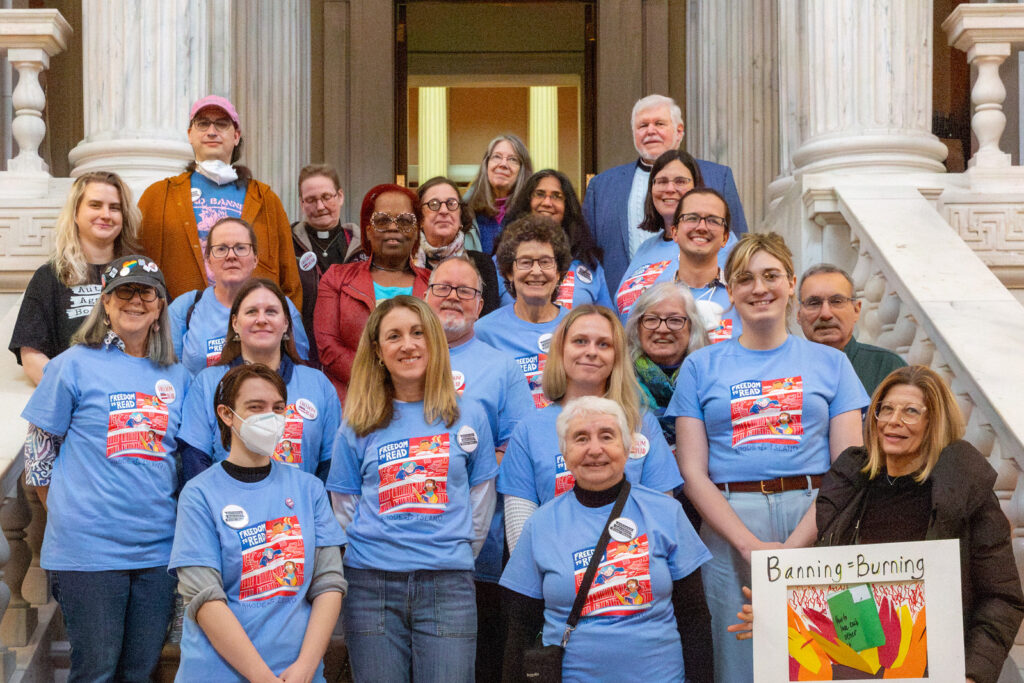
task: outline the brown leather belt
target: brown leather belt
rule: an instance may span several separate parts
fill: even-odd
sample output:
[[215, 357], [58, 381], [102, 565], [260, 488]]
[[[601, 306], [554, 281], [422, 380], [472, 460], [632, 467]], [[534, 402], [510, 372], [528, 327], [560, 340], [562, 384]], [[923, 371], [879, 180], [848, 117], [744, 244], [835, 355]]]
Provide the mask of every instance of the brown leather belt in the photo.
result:
[[725, 491], [744, 493], [752, 492], [756, 493], [771, 494], [787, 491], [800, 490], [805, 490], [809, 488], [820, 488], [822, 475], [800, 475], [796, 476], [781, 477], [767, 480], [720, 483], [716, 484], [719, 489]]

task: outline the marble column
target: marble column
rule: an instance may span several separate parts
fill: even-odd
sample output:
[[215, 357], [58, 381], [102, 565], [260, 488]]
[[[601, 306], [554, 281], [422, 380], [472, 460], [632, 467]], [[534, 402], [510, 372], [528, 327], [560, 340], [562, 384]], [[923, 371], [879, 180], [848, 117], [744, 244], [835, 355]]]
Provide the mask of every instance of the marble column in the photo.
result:
[[418, 92], [418, 184], [422, 185], [427, 180], [436, 176], [448, 176], [448, 134], [447, 87], [419, 87]]
[[119, 172], [138, 193], [156, 179], [179, 173], [194, 154], [186, 139], [190, 103], [209, 92], [209, 44], [226, 33], [227, 26], [210, 23], [217, 0], [83, 0], [82, 15], [84, 125], [86, 137], [69, 153], [73, 177], [95, 169]]
[[777, 6], [786, 0], [750, 0], [742, 2], [722, 2], [715, 0], [693, 0], [688, 3], [687, 46], [686, 149], [697, 158], [728, 165], [732, 168], [748, 224], [753, 229], [761, 220], [767, 208], [766, 188], [779, 172], [777, 139], [779, 134], [776, 24]]
[[780, 26], [780, 40], [796, 41], [804, 46], [798, 70], [801, 82], [799, 92], [782, 92], [783, 110], [796, 110], [800, 128], [800, 143], [793, 153], [793, 167], [796, 174], [826, 172], [942, 172], [947, 149], [931, 132], [932, 119], [932, 0], [779, 0], [782, 6], [794, 2], [798, 10], [781, 14], [796, 25]]
[[549, 168], [558, 169], [558, 88], [554, 86], [532, 86], [529, 90], [528, 144], [533, 167], [537, 170]]
[[803, 41], [794, 38], [802, 34], [801, 7], [799, 2], [792, 0], [780, 0], [777, 9], [777, 28], [776, 32], [778, 63], [778, 176], [766, 187], [766, 200], [772, 208], [795, 182], [794, 177], [793, 152], [798, 148], [802, 140], [801, 109], [805, 106], [804, 81], [801, 76], [807, 50]]
[[233, 101], [239, 113], [244, 144], [242, 162], [252, 170], [254, 177], [270, 185], [280, 198], [288, 215], [297, 219], [299, 206], [297, 180], [300, 169], [311, 162], [310, 155], [310, 53], [309, 40], [310, 10], [308, 2], [272, 0], [248, 0], [237, 4], [233, 13], [234, 69]]

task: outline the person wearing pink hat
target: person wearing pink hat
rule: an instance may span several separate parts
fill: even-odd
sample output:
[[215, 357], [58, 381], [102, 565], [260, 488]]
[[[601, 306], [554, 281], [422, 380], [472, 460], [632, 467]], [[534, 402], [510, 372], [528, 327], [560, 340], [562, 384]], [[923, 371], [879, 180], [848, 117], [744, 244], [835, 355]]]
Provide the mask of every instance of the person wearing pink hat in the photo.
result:
[[195, 289], [204, 289], [212, 283], [212, 275], [204, 262], [203, 255], [210, 226], [225, 217], [240, 218], [252, 225], [261, 248], [254, 276], [268, 278], [278, 283], [286, 295], [301, 309], [302, 293], [297, 265], [292, 247], [289, 221], [280, 200], [269, 186], [252, 178], [249, 169], [236, 163], [242, 152], [242, 137], [238, 113], [229, 99], [216, 95], [209, 95], [196, 101], [191, 107], [187, 136], [196, 156], [182, 174], [158, 181], [146, 189], [138, 203], [142, 214], [141, 243], [146, 254], [159, 263], [165, 274], [168, 292], [171, 298]]

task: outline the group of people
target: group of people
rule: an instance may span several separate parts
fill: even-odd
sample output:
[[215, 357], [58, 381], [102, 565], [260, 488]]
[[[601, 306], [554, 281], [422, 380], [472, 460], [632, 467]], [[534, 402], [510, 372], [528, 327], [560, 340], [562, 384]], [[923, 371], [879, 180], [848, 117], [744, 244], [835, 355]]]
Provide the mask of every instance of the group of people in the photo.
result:
[[[237, 163], [243, 138], [238, 113], [224, 97], [208, 96], [193, 104], [187, 133], [197, 156], [183, 174], [150, 185], [136, 207], [128, 187], [112, 172], [76, 178], [55, 232], [55, 253], [30, 282], [10, 346], [37, 389], [26, 407], [25, 477], [49, 511], [41, 559], [65, 618], [71, 648], [71, 680], [147, 680], [158, 660], [177, 595], [185, 613], [178, 680], [323, 680], [323, 656], [340, 622], [356, 681], [531, 681], [537, 646], [562, 644], [562, 680], [750, 681], [754, 673], [743, 587], [750, 585], [750, 553], [763, 548], [960, 538], [967, 681], [995, 681], [1024, 614], [1008, 526], [992, 490], [995, 472], [963, 437], [963, 418], [939, 375], [853, 338], [860, 307], [849, 274], [823, 263], [798, 276], [790, 250], [777, 234], [748, 234], [730, 170], [680, 152], [682, 114], [671, 99], [652, 94], [636, 103], [630, 124], [639, 159], [593, 177], [581, 202], [569, 178], [554, 169], [533, 171], [526, 146], [513, 134], [494, 138], [465, 197], [455, 181], [438, 176], [413, 189], [382, 183], [364, 194], [357, 224], [340, 222], [344, 195], [335, 169], [312, 164], [298, 174], [303, 219], [290, 225], [275, 194]], [[794, 311], [803, 337], [787, 325]]]

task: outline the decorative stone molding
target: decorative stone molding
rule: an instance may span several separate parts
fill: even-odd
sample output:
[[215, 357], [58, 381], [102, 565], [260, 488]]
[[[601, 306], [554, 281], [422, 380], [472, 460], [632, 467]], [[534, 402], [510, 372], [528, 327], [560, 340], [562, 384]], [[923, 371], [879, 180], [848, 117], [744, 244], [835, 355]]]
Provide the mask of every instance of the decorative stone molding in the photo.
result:
[[0, 197], [0, 291], [23, 291], [32, 274], [46, 259], [52, 251], [52, 233], [59, 213], [64, 203], [71, 184], [71, 179], [50, 178], [46, 184], [48, 191], [44, 196]]
[[938, 209], [953, 229], [984, 263], [990, 267], [1004, 285], [1012, 289], [1024, 288], [1024, 192], [1001, 194], [972, 192], [961, 190], [948, 190], [939, 197]]

